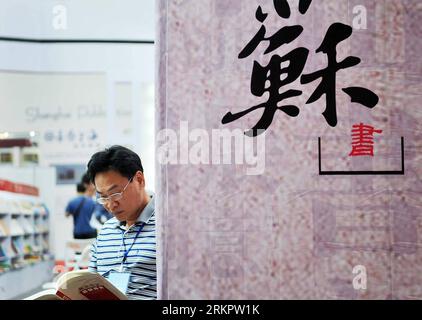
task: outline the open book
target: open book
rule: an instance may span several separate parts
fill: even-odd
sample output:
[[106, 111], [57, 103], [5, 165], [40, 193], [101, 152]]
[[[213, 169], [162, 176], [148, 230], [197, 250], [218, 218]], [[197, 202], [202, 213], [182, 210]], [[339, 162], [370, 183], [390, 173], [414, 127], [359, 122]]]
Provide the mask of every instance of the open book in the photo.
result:
[[50, 289], [42, 291], [27, 298], [24, 300], [128, 300], [128, 298], [118, 289], [105, 278], [97, 273], [90, 272], [86, 270], [78, 270], [74, 271], [71, 271], [64, 274], [57, 280], [56, 289]]

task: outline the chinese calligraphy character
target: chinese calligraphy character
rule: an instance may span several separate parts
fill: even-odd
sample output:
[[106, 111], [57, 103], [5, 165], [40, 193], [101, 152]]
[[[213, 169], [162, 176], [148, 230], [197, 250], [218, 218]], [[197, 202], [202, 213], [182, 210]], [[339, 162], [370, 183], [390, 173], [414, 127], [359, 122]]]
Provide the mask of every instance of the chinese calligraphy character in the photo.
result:
[[57, 134], [57, 141], [61, 142], [63, 139], [63, 134], [62, 130], [59, 130]]
[[[289, 4], [287, 0], [273, 0], [274, 6], [276, 11], [280, 17], [285, 18], [289, 18], [290, 16], [290, 8]], [[309, 7], [312, 1], [313, 0], [300, 0], [299, 3], [299, 11], [301, 14], [305, 14]]]
[[76, 136], [75, 132], [73, 130], [69, 130], [68, 133], [68, 140], [72, 142], [73, 141], [75, 140]]
[[[301, 84], [307, 84], [319, 78], [322, 78], [321, 82], [306, 103], [307, 104], [317, 101], [324, 93], [326, 97], [326, 108], [323, 115], [330, 126], [335, 127], [337, 123], [336, 102], [336, 75], [337, 71], [351, 67], [359, 64], [361, 60], [356, 57], [350, 56], [339, 62], [336, 61], [336, 45], [351, 36], [352, 32], [352, 27], [339, 23], [334, 23], [329, 27], [322, 43], [316, 52], [322, 52], [327, 54], [328, 62], [327, 68], [315, 72], [311, 74], [302, 75], [301, 80]], [[367, 89], [359, 87], [350, 87], [341, 89], [352, 98], [352, 102], [357, 102], [362, 104], [369, 108], [375, 107], [378, 102], [378, 96], [371, 91]]]
[[[281, 92], [281, 88], [296, 81], [300, 77], [300, 84], [307, 84], [321, 78], [321, 82], [306, 103], [307, 104], [317, 101], [325, 94], [326, 98], [326, 108], [323, 115], [330, 126], [335, 127], [337, 123], [336, 100], [336, 74], [339, 70], [349, 68], [360, 63], [360, 58], [350, 56], [338, 63], [337, 58], [337, 45], [351, 36], [352, 32], [352, 27], [339, 23], [334, 23], [329, 27], [322, 43], [316, 51], [326, 53], [329, 65], [324, 69], [306, 75], [302, 75], [309, 53], [309, 49], [300, 47], [293, 50], [281, 57], [275, 53], [271, 58], [267, 66], [262, 66], [255, 60], [253, 66], [251, 80], [251, 93], [256, 96], [261, 97], [268, 91], [269, 97], [266, 102], [251, 107], [243, 111], [236, 113], [227, 112], [222, 119], [223, 124], [232, 122], [259, 108], [264, 108], [261, 118], [251, 129], [244, 133], [249, 136], [256, 136], [266, 130], [271, 124], [276, 111], [280, 110], [292, 117], [297, 117], [300, 111], [297, 106], [290, 104], [281, 104], [283, 100], [301, 95], [303, 91], [291, 89]], [[249, 57], [263, 40], [269, 42], [264, 54], [268, 54], [283, 45], [290, 43], [299, 37], [303, 31], [303, 27], [299, 25], [283, 27], [271, 36], [266, 37], [266, 29], [263, 24], [268, 15], [259, 6], [255, 12], [256, 19], [262, 23], [260, 29], [239, 54], [238, 59]], [[351, 97], [351, 102], [357, 102], [369, 108], [375, 107], [379, 99], [377, 95], [368, 89], [357, 87], [350, 87], [341, 89]], [[287, 0], [273, 0], [274, 6], [277, 13], [281, 18], [290, 18], [290, 5]], [[299, 0], [299, 13], [305, 14], [313, 0]], [[281, 65], [287, 61], [289, 66], [282, 68]]]
[[382, 133], [382, 130], [378, 130], [371, 126], [360, 123], [359, 125], [357, 124], [353, 125], [352, 130], [352, 150], [348, 156], [374, 156], [373, 147], [374, 142], [373, 141], [373, 137], [374, 133], [378, 133], [378, 134]]
[[96, 140], [98, 136], [95, 130], [93, 129], [91, 129], [87, 137], [87, 139], [91, 141]]
[[[280, 110], [292, 117], [298, 116], [299, 112], [298, 107], [293, 105], [284, 105], [278, 106], [278, 103], [288, 98], [301, 95], [303, 91], [297, 90], [288, 90], [280, 94], [280, 88], [295, 81], [301, 74], [304, 68], [309, 51], [307, 48], [298, 48], [281, 57], [278, 55], [273, 55], [268, 65], [263, 67], [256, 61], [254, 61], [251, 83], [251, 92], [256, 96], [263, 96], [265, 92], [269, 92], [269, 99], [265, 102], [238, 113], [234, 114], [228, 112], [222, 119], [223, 124], [231, 122], [240, 118], [254, 110], [261, 108], [265, 109], [260, 119], [252, 129], [244, 133], [252, 137], [258, 135], [258, 130], [262, 129], [266, 130], [271, 124], [276, 111]], [[287, 26], [282, 28], [270, 37], [265, 38], [266, 29], [263, 24], [258, 32], [239, 54], [239, 58], [242, 59], [250, 55], [262, 41], [269, 41], [269, 45], [264, 54], [266, 54], [275, 50], [281, 46], [289, 43], [296, 39], [303, 32], [303, 27], [299, 26]], [[261, 7], [258, 7], [256, 14], [256, 19], [262, 23], [266, 20], [267, 14], [263, 14]], [[274, 0], [275, 5], [277, 4], [282, 8], [285, 1], [281, 1]], [[281, 69], [281, 64], [285, 62], [289, 62], [289, 66]], [[284, 79], [280, 80], [282, 75], [287, 75]], [[266, 87], [267, 79], [271, 85]]]

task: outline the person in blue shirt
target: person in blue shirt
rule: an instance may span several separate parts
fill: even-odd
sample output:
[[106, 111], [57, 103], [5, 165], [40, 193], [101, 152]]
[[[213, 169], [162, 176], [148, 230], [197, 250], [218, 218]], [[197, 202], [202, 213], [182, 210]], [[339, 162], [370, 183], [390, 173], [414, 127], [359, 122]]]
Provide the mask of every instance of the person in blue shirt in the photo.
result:
[[[96, 205], [94, 211], [93, 215], [97, 224], [99, 223], [100, 225], [104, 224], [107, 220], [111, 219], [113, 216], [111, 213], [106, 210], [104, 206], [98, 203], [93, 199]], [[87, 173], [86, 173], [81, 177], [81, 182], [86, 189], [92, 188], [89, 190], [92, 190], [92, 195], [96, 194], [95, 193], [95, 187], [91, 182]], [[91, 225], [93, 224], [92, 222]]]
[[105, 222], [113, 217], [113, 215], [105, 209], [103, 205], [96, 203], [96, 207], [94, 211], [94, 215], [98, 222], [102, 224], [106, 223]]
[[83, 182], [77, 184], [77, 188], [78, 196], [74, 198], [67, 204], [66, 211], [66, 217], [73, 216], [74, 227], [73, 230], [73, 235], [74, 239], [87, 239], [96, 238], [97, 234], [97, 230], [91, 227], [90, 222], [92, 216], [96, 207], [96, 204], [92, 197], [95, 191], [94, 187], [88, 187], [87, 189]]

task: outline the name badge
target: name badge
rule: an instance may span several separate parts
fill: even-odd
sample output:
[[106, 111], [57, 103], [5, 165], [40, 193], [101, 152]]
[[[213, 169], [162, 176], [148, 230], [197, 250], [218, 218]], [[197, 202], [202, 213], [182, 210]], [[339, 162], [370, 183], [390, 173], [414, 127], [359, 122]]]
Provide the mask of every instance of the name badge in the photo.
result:
[[125, 295], [128, 287], [130, 277], [130, 273], [124, 272], [112, 272], [109, 274], [108, 281], [109, 281], [120, 291]]

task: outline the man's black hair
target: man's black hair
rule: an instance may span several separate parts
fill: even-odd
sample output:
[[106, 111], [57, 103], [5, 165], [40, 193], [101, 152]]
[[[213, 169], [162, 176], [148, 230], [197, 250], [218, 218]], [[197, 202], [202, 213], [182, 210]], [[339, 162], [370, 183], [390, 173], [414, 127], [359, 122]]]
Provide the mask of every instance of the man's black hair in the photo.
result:
[[103, 151], [98, 152], [93, 155], [88, 163], [87, 168], [88, 166], [87, 174], [91, 182], [94, 183], [96, 174], [112, 170], [117, 172], [128, 179], [130, 179], [134, 176], [137, 171], [143, 172], [143, 169], [140, 157], [134, 152], [122, 146], [114, 145], [114, 146], [107, 148]]

